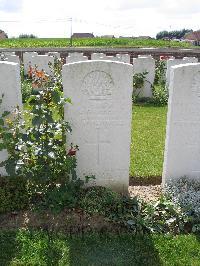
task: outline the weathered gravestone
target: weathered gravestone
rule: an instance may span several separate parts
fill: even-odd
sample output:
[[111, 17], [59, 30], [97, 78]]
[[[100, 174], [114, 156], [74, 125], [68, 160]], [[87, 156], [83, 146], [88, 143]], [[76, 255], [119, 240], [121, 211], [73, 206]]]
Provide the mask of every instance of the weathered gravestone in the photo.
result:
[[52, 56], [56, 59], [60, 59], [61, 57], [59, 52], [48, 52], [47, 54], [48, 56]]
[[117, 191], [127, 191], [129, 180], [130, 146], [131, 140], [131, 125], [132, 103], [132, 75], [133, 69], [132, 65], [117, 62], [105, 61], [90, 61], [64, 65], [63, 68], [63, 81], [64, 93], [66, 97], [70, 97], [72, 101], [72, 105], [67, 106], [65, 110], [65, 119], [69, 121], [72, 127], [72, 135], [68, 137], [68, 141], [79, 146], [79, 150], [77, 156], [77, 171], [79, 177], [95, 175], [95, 184], [110, 187]]
[[172, 67], [169, 90], [169, 99], [168, 108], [167, 127], [165, 149], [163, 173], [163, 183], [165, 183], [171, 179], [177, 179], [186, 176], [190, 178], [196, 178], [200, 179], [200, 64], [196, 63], [194, 64], [189, 64], [176, 66]]
[[32, 66], [32, 58], [33, 56], [37, 56], [39, 54], [36, 52], [25, 52], [23, 55], [24, 72], [24, 75], [28, 75], [29, 67]]
[[79, 53], [75, 52], [73, 53], [69, 53], [68, 57], [66, 57], [66, 64], [71, 63], [82, 61], [87, 61], [88, 59], [88, 57], [83, 55], [83, 53]]
[[167, 60], [167, 64], [166, 69], [167, 67], [166, 74], [166, 88], [168, 88], [170, 83], [170, 76], [171, 68], [174, 66], [182, 64], [192, 63], [196, 63], [198, 62], [198, 58], [192, 57], [185, 57], [181, 59], [169, 59]]
[[32, 56], [31, 61], [32, 67], [33, 67], [37, 66], [37, 70], [42, 71], [42, 70], [47, 74], [51, 76], [53, 76], [54, 72], [54, 68], [53, 70], [54, 64], [54, 58], [53, 56], [43, 55], [35, 55], [37, 56]]
[[91, 56], [91, 60], [104, 60], [102, 59], [106, 57], [106, 54], [102, 53], [92, 53]]
[[5, 60], [9, 62], [11, 62], [20, 64], [20, 58], [16, 55], [6, 55], [6, 56]]
[[107, 56], [106, 54], [102, 53], [93, 53], [91, 56], [91, 60], [101, 60], [116, 61], [122, 61], [121, 58], [113, 56]]
[[[20, 77], [20, 68], [19, 64], [10, 62], [2, 61], [4, 62], [0, 62], [0, 96], [2, 99], [2, 94], [4, 95], [2, 103], [0, 107], [1, 115], [4, 111], [8, 111], [11, 112], [15, 109], [17, 105], [21, 108], [22, 108], [21, 84]], [[0, 150], [0, 162], [5, 161], [8, 155], [6, 150], [2, 150], [1, 152]], [[6, 173], [5, 169], [2, 167], [0, 167], [0, 173], [1, 175], [5, 175]]]
[[137, 58], [133, 58], [133, 74], [146, 73], [144, 72], [148, 73], [145, 75], [144, 84], [144, 86], [137, 92], [135, 93], [138, 94], [139, 92], [139, 97], [152, 97], [152, 86], [154, 82], [155, 76], [155, 61], [151, 56], [147, 55], [148, 56], [142, 56], [142, 55]]
[[120, 62], [129, 63], [130, 65], [130, 55], [128, 54], [116, 54], [116, 59], [117, 57]]

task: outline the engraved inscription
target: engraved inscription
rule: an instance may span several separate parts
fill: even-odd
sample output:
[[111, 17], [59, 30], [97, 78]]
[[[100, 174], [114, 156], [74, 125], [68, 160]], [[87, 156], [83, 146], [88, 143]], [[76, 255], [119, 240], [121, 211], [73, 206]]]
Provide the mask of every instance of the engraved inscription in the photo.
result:
[[195, 76], [193, 81], [192, 84], [192, 90], [191, 88], [194, 97], [196, 97], [200, 98], [200, 72], [198, 72]]
[[105, 72], [101, 71], [93, 71], [91, 72], [85, 76], [82, 82], [82, 87], [81, 89], [84, 94], [88, 96], [90, 100], [103, 100], [110, 99], [111, 97], [114, 86], [114, 84], [113, 80], [109, 74]]

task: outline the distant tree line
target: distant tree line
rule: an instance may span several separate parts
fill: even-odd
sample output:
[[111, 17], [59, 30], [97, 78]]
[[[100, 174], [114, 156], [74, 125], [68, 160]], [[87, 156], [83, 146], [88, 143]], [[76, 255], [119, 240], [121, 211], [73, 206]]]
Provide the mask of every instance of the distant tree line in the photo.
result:
[[170, 38], [168, 39], [180, 39], [184, 37], [186, 33], [193, 32], [193, 30], [191, 29], [182, 29], [182, 30], [166, 31], [162, 31], [158, 33], [157, 32], [156, 39]]
[[38, 37], [33, 34], [21, 34], [20, 33], [19, 38], [36, 38]]

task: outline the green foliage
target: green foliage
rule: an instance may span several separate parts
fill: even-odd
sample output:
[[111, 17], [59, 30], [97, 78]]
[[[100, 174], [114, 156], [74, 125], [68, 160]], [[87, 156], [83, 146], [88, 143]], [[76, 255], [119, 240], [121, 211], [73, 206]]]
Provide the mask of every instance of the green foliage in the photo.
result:
[[80, 207], [82, 208], [86, 211], [91, 214], [109, 215], [111, 210], [114, 210], [119, 203], [120, 206], [120, 199], [121, 201], [119, 194], [116, 193], [111, 190], [104, 187], [92, 187], [83, 191], [80, 198]]
[[156, 65], [155, 78], [154, 83], [152, 87], [153, 101], [154, 104], [159, 105], [166, 105], [168, 101], [168, 91], [166, 88], [166, 61], [164, 60], [156, 60]]
[[27, 187], [27, 180], [21, 177], [17, 177], [16, 176], [12, 177], [0, 177], [0, 213], [5, 213], [7, 212], [20, 210], [25, 208], [28, 207], [29, 201], [29, 197]]
[[146, 70], [145, 72], [139, 73], [134, 74], [133, 77], [133, 91], [132, 98], [134, 102], [138, 101], [140, 97], [141, 90], [143, 87], [145, 83], [145, 82], [149, 82], [146, 80], [146, 77], [148, 73]]
[[171, 39], [175, 38], [176, 39], [180, 39], [184, 37], [186, 33], [193, 32], [193, 30], [191, 29], [182, 29], [182, 30], [166, 31], [162, 31], [158, 33], [157, 32], [156, 39], [168, 38]]
[[58, 68], [53, 79], [49, 78], [47, 83], [43, 84], [43, 89], [38, 91], [37, 95], [33, 95], [28, 99], [22, 116], [18, 109], [12, 115], [8, 112], [2, 112], [0, 122], [0, 139], [2, 140], [0, 150], [6, 149], [8, 153], [8, 158], [3, 162], [0, 165], [5, 167], [8, 175], [16, 177], [20, 176], [28, 180], [28, 189], [32, 203], [52, 208], [54, 206], [58, 209], [63, 208], [67, 203], [69, 207], [74, 205], [76, 201], [76, 194], [84, 183], [76, 176], [76, 152], [79, 147], [71, 145], [70, 152], [66, 152], [66, 134], [71, 131], [69, 123], [64, 120], [64, 104], [71, 103], [70, 99], [63, 97], [62, 86]]
[[30, 39], [28, 38], [33, 39], [38, 37], [33, 34], [20, 34], [18, 38], [21, 39]]
[[88, 189], [81, 194], [80, 201], [80, 207], [90, 214], [96, 214], [105, 216], [109, 221], [116, 223], [128, 229], [135, 233], [143, 233], [147, 232], [156, 233], [169, 233], [169, 232], [177, 234], [179, 233], [188, 232], [188, 223], [193, 223], [191, 227], [190, 231], [191, 233], [193, 228], [199, 229], [197, 227], [200, 223], [200, 221], [191, 218], [191, 215], [187, 215], [181, 207], [164, 197], [161, 197], [157, 202], [153, 203], [146, 203], [137, 198], [129, 198], [118, 194], [113, 192], [109, 189], [101, 187], [93, 187]]
[[132, 125], [131, 152], [130, 175], [131, 176], [140, 178], [142, 182], [142, 180], [146, 180], [152, 177], [162, 176], [164, 146], [165, 142], [166, 122], [167, 106], [156, 106], [153, 104], [146, 104], [133, 104]]
[[[159, 40], [149, 39], [151, 40], [136, 39], [114, 38], [116, 39], [102, 38], [88, 38], [84, 39], [73, 39], [73, 46], [76, 47], [104, 47], [102, 46], [109, 47], [137, 47], [135, 48], [142, 47], [181, 47], [185, 48], [189, 47], [193, 47], [192, 44], [181, 42]], [[54, 38], [44, 39], [46, 38], [39, 39], [41, 38], [31, 39], [17, 38], [15, 39], [9, 39], [1, 40], [0, 45], [1, 48], [17, 48], [50, 47], [63, 47], [70, 46], [70, 39], [62, 38]]]
[[88, 234], [83, 236], [77, 236], [71, 237], [64, 234], [58, 234], [45, 232], [40, 230], [30, 231], [32, 230], [21, 230], [10, 232], [0, 232], [0, 261], [0, 265], [61, 265], [79, 265], [83, 266], [94, 265], [135, 265], [139, 266], [146, 265], [156, 266], [161, 265], [165, 266], [190, 265], [199, 266], [200, 248], [199, 237], [194, 235], [182, 235], [178, 236], [168, 235], [156, 235], [134, 236], [131, 234], [122, 234], [117, 235], [109, 234]]
[[21, 84], [22, 98], [23, 103], [25, 103], [28, 98], [34, 93], [32, 86], [31, 80], [27, 79], [23, 79], [25, 80], [22, 80]]
[[152, 88], [153, 98], [153, 103], [157, 105], [166, 105], [168, 101], [168, 92], [166, 88], [164, 86], [160, 85], [154, 85], [153, 90]]

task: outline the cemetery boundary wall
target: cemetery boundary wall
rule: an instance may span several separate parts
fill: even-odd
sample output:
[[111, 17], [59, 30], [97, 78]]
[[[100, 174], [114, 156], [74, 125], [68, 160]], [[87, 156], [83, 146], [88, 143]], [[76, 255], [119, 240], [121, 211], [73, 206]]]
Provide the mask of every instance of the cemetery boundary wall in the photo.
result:
[[200, 49], [198, 48], [186, 48], [188, 49], [180, 48], [104, 48], [106, 47], [98, 48], [94, 47], [90, 48], [86, 47], [84, 48], [76, 47], [68, 47], [64, 48], [0, 48], [0, 53], [3, 52], [15, 52], [21, 59], [24, 52], [36, 52], [39, 54], [45, 54], [49, 52], [59, 52], [61, 56], [61, 57], [65, 58], [68, 54], [69, 53], [77, 52], [84, 53], [84, 56], [88, 56], [89, 60], [91, 58], [91, 54], [94, 53], [104, 53], [109, 56], [112, 56], [120, 53], [129, 54], [131, 58], [131, 64], [133, 60], [133, 59], [139, 55], [144, 55], [151, 54], [155, 59], [159, 59], [160, 56], [174, 56], [175, 58], [192, 57], [196, 57], [200, 62]]

